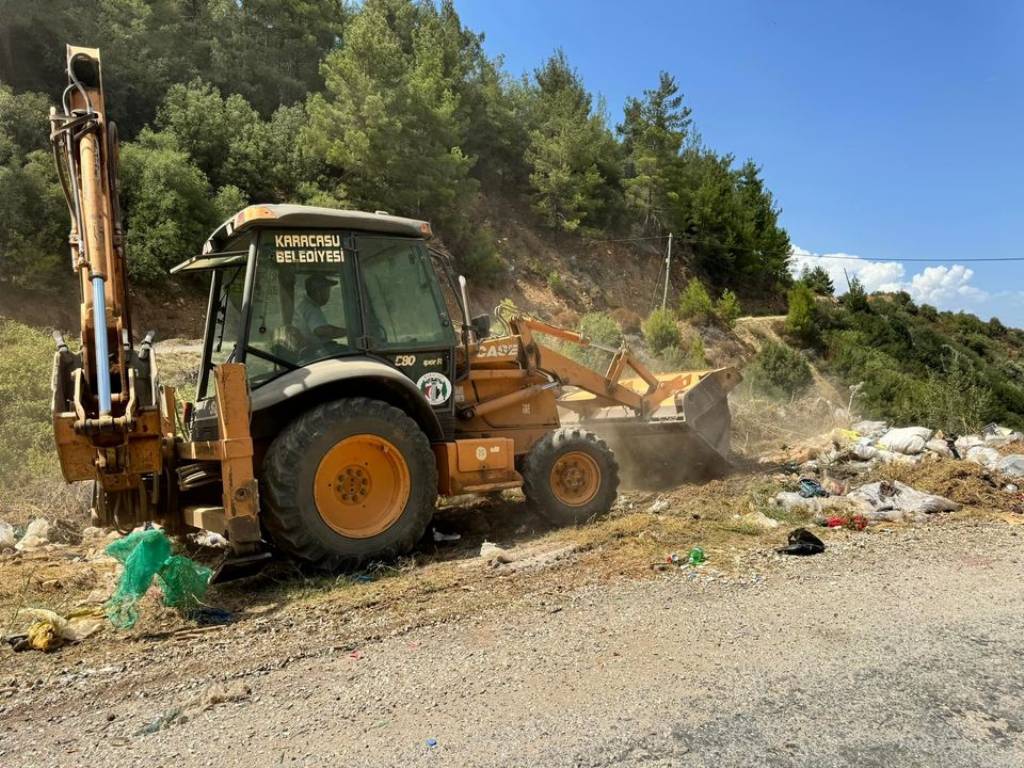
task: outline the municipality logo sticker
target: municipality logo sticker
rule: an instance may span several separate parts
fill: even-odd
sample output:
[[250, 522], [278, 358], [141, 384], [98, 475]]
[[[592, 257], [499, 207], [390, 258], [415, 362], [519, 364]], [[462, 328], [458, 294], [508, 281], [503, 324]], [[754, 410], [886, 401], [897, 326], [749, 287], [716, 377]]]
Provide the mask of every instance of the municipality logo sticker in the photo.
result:
[[450, 398], [452, 391], [452, 386], [450, 380], [442, 374], [435, 372], [427, 372], [420, 377], [417, 382], [417, 386], [430, 405], [435, 406], [443, 404]]

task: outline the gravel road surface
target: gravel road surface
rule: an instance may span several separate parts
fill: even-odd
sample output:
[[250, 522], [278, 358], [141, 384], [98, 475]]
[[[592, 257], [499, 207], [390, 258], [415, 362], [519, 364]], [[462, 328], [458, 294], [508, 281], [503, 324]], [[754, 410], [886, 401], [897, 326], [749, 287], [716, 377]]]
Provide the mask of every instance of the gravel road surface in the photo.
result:
[[242, 646], [218, 693], [188, 689], [189, 660], [153, 657], [148, 687], [128, 692], [118, 689], [109, 670], [68, 676], [0, 700], [0, 766], [333, 766], [1024, 766], [1024, 602], [1021, 540], [1016, 525], [962, 522], [862, 535], [817, 557], [766, 561], [760, 572], [735, 578], [694, 576], [679, 570], [645, 581], [622, 581], [541, 601], [534, 596], [467, 619], [425, 627], [278, 667], [250, 668]]

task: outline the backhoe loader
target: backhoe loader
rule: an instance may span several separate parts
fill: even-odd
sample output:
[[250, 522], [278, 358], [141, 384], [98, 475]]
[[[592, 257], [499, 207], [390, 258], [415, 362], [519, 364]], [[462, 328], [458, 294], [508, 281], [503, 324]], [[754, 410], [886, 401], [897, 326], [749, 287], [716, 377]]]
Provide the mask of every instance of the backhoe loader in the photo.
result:
[[503, 333], [491, 335], [489, 315], [469, 318], [466, 283], [432, 255], [430, 223], [391, 215], [293, 205], [251, 205], [218, 226], [200, 250], [170, 272], [208, 275], [210, 283], [196, 402], [178, 404], [174, 388], [160, 385], [152, 331], [135, 344], [128, 299], [124, 229], [118, 200], [117, 131], [106, 115], [98, 50], [67, 47], [68, 84], [60, 110], [51, 110], [51, 140], [70, 210], [72, 265], [81, 282], [81, 346], [75, 353], [58, 334], [53, 379], [53, 426], [63, 476], [69, 481], [93, 480], [95, 522], [124, 529], [155, 520], [172, 533], [200, 529], [223, 533], [232, 547], [219, 577], [242, 575], [259, 566], [272, 548], [322, 568], [338, 568], [408, 552], [425, 533], [438, 497], [519, 488], [540, 513], [559, 524], [579, 523], [610, 509], [619, 482], [617, 457], [604, 438], [656, 448], [650, 467], [687, 465], [718, 473], [727, 465], [729, 414], [726, 396], [740, 379], [734, 368], [654, 376], [624, 346], [611, 350], [608, 371], [600, 374], [568, 357], [565, 345], [589, 345], [588, 338], [514, 311], [500, 312]]

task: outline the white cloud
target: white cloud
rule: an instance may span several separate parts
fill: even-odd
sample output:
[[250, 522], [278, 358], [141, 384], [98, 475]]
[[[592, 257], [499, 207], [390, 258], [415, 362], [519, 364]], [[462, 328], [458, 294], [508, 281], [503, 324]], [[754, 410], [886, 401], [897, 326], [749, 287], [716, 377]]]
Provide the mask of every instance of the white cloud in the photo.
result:
[[880, 291], [885, 292], [906, 291], [917, 303], [928, 303], [943, 309], [961, 309], [987, 299], [989, 295], [983, 290], [971, 284], [975, 271], [962, 265], [944, 266], [930, 266], [906, 279], [906, 269], [898, 262], [873, 262], [853, 255], [842, 253], [816, 254], [793, 245], [790, 264], [793, 275], [798, 276], [805, 266], [811, 268], [821, 266], [829, 273], [838, 295], [847, 291], [847, 274], [860, 280], [868, 292]]

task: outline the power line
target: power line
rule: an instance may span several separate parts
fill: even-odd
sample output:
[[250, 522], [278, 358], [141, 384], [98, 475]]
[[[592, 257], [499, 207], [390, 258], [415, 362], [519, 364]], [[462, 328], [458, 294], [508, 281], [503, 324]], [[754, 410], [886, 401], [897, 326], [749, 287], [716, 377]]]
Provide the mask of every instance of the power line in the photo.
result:
[[982, 257], [937, 259], [929, 258], [906, 258], [894, 257], [890, 258], [874, 257], [866, 257], [850, 255], [789, 254], [791, 258], [828, 259], [835, 259], [856, 260], [872, 262], [904, 262], [927, 263], [953, 263], [998, 262], [1009, 262], [1024, 261], [1024, 256], [1018, 257]]
[[[856, 260], [870, 262], [930, 263], [944, 264], [953, 263], [1008, 262], [1017, 262], [1024, 261], [1024, 256], [1006, 257], [932, 258], [904, 257], [867, 257], [854, 255], [820, 254], [809, 253], [805, 254], [790, 253], [788, 258], [795, 259], [802, 258], [819, 259]], [[596, 240], [584, 240], [588, 244], [635, 242], [659, 240], [669, 240], [673, 235], [654, 236]], [[676, 239], [681, 239], [692, 243], [709, 244], [727, 251], [743, 251], [751, 254], [751, 249], [715, 243], [706, 239], [685, 235], [675, 235]]]
[[657, 240], [666, 240], [671, 236], [667, 235], [665, 236], [659, 236], [639, 237], [615, 239], [597, 240], [585, 240], [586, 243], [591, 244], [613, 243], [646, 241]]

